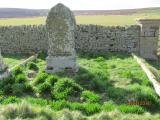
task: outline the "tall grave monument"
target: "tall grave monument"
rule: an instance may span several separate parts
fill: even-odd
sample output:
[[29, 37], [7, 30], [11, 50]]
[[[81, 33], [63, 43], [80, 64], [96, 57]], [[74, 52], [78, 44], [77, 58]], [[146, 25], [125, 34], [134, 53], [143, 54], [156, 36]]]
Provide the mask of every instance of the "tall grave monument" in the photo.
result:
[[64, 5], [59, 3], [51, 9], [49, 13], [46, 21], [46, 25], [48, 37], [48, 47], [49, 45], [48, 52], [48, 57], [46, 58], [47, 64], [46, 70], [48, 73], [52, 73], [59, 72], [66, 70], [71, 70], [74, 72], [78, 70], [78, 68], [76, 64], [76, 60], [75, 43], [75, 38], [74, 34], [76, 27], [75, 17], [74, 16], [70, 9], [65, 6]]

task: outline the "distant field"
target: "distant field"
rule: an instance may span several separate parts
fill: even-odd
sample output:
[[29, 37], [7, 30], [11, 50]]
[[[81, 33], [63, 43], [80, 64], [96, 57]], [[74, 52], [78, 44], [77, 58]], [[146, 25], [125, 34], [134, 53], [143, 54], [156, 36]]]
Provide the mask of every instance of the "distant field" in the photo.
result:
[[[108, 26], [122, 25], [120, 26], [127, 25], [132, 25], [136, 24], [136, 19], [143, 18], [153, 18], [160, 19], [160, 14], [140, 14], [136, 15], [110, 15], [106, 16], [100, 15], [95, 16], [95, 15], [76, 16], [77, 25], [78, 24], [94, 24]], [[0, 26], [17, 25], [32, 25], [45, 24], [46, 17], [34, 17], [32, 18], [16, 18], [4, 19], [0, 19]]]

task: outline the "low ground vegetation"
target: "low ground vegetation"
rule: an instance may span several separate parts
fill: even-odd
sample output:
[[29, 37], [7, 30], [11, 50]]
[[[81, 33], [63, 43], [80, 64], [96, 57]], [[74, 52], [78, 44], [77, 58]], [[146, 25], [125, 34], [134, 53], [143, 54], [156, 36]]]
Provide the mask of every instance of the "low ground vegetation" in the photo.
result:
[[[80, 68], [77, 74], [72, 74], [66, 71], [51, 75], [52, 74], [47, 74], [44, 70], [46, 64], [44, 58], [43, 60], [43, 55], [37, 59], [23, 66], [16, 67], [13, 71], [11, 76], [0, 81], [0, 102], [5, 108], [1, 117], [7, 118], [7, 119], [11, 117], [16, 118], [26, 118], [25, 116], [32, 118], [38, 118], [49, 117], [45, 119], [53, 119], [53, 116], [57, 117], [60, 111], [62, 112], [59, 114], [64, 114], [71, 118], [71, 119], [75, 119], [76, 115], [77, 114], [86, 119], [92, 118], [97, 119], [98, 117], [103, 120], [105, 116], [110, 120], [113, 116], [109, 114], [119, 114], [116, 119], [121, 118], [123, 114], [127, 113], [124, 117], [131, 119], [137, 118], [138, 114], [141, 119], [144, 114], [148, 114], [147, 112], [153, 113], [155, 114], [159, 112], [160, 106], [160, 98], [156, 94], [150, 82], [145, 74], [140, 67], [132, 57], [131, 55], [120, 53], [95, 54], [87, 53], [79, 53], [78, 61]], [[25, 100], [27, 108], [24, 109], [24, 112], [31, 111], [27, 113], [31, 115], [26, 115], [26, 113], [22, 113], [18, 110], [23, 106], [21, 105]], [[28, 78], [28, 74], [31, 69], [35, 75], [35, 77]], [[36, 111], [34, 107], [29, 107], [30, 106], [39, 106], [40, 110]], [[41, 111], [45, 106], [49, 112]], [[146, 116], [147, 119], [151, 118], [151, 114]], [[61, 111], [63, 109], [69, 109], [65, 114], [65, 110]], [[153, 116], [158, 120], [158, 115]], [[13, 104], [11, 108], [9, 104]], [[140, 102], [135, 104], [134, 102]], [[139, 103], [143, 101], [143, 104]], [[11, 109], [8, 112], [7, 109]], [[130, 117], [132, 113], [133, 117]], [[79, 111], [81, 112], [74, 112]]]

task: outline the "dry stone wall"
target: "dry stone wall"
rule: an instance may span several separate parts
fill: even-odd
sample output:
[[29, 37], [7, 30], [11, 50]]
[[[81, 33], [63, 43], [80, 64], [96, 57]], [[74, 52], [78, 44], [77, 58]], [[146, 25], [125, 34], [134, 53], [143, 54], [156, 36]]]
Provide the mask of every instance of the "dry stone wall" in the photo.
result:
[[77, 27], [76, 43], [76, 47], [78, 50], [89, 51], [97, 52], [114, 51], [121, 51], [134, 52], [138, 52], [139, 48], [140, 32], [140, 27], [135, 25], [136, 26], [120, 27], [121, 26], [113, 27], [108, 27], [92, 25], [81, 25]]
[[[75, 42], [76, 48], [78, 51], [93, 52], [97, 52], [116, 51], [137, 52], [139, 52], [140, 30], [140, 26], [136, 25], [135, 26], [121, 27], [120, 26], [114, 27], [109, 27], [94, 25], [78, 25], [75, 34], [76, 41]], [[31, 54], [35, 52], [43, 50], [46, 51], [48, 50], [48, 44], [46, 28], [43, 24], [38, 26], [16, 26], [0, 27], [0, 47], [2, 51], [2, 53], [12, 54], [25, 53], [25, 54], [29, 53]]]
[[22, 54], [20, 53], [26, 54], [36, 52], [40, 50], [47, 50], [47, 43], [48, 43], [46, 38], [47, 38], [46, 30], [44, 26], [42, 25], [38, 25], [40, 26], [16, 26], [0, 27], [0, 47], [2, 51], [2, 53], [13, 54]]

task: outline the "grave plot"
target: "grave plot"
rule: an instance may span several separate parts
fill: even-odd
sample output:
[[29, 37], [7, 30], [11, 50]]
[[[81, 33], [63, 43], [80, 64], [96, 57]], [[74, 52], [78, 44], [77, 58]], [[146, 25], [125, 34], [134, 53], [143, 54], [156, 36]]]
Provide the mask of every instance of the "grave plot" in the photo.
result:
[[159, 109], [160, 98], [156, 94], [152, 86], [152, 85], [143, 71], [131, 55], [126, 54], [122, 53], [111, 53], [98, 55], [89, 53], [84, 53], [78, 55], [77, 61], [79, 65], [79, 71], [76, 73], [72, 73], [64, 71], [52, 74], [47, 74], [44, 70], [47, 64], [44, 58], [40, 56], [35, 60], [29, 63], [22, 67], [16, 67], [13, 71], [13, 76], [5, 79], [4, 81], [0, 81], [1, 90], [4, 95], [2, 95], [1, 104], [18, 103], [25, 101], [32, 105], [37, 105], [41, 107], [47, 106], [53, 110], [59, 111], [65, 108], [72, 110], [76, 110], [80, 111], [85, 115], [92, 115], [98, 113], [102, 111], [111, 112], [117, 110], [122, 113], [142, 114], [148, 112], [153, 112], [157, 113]]

